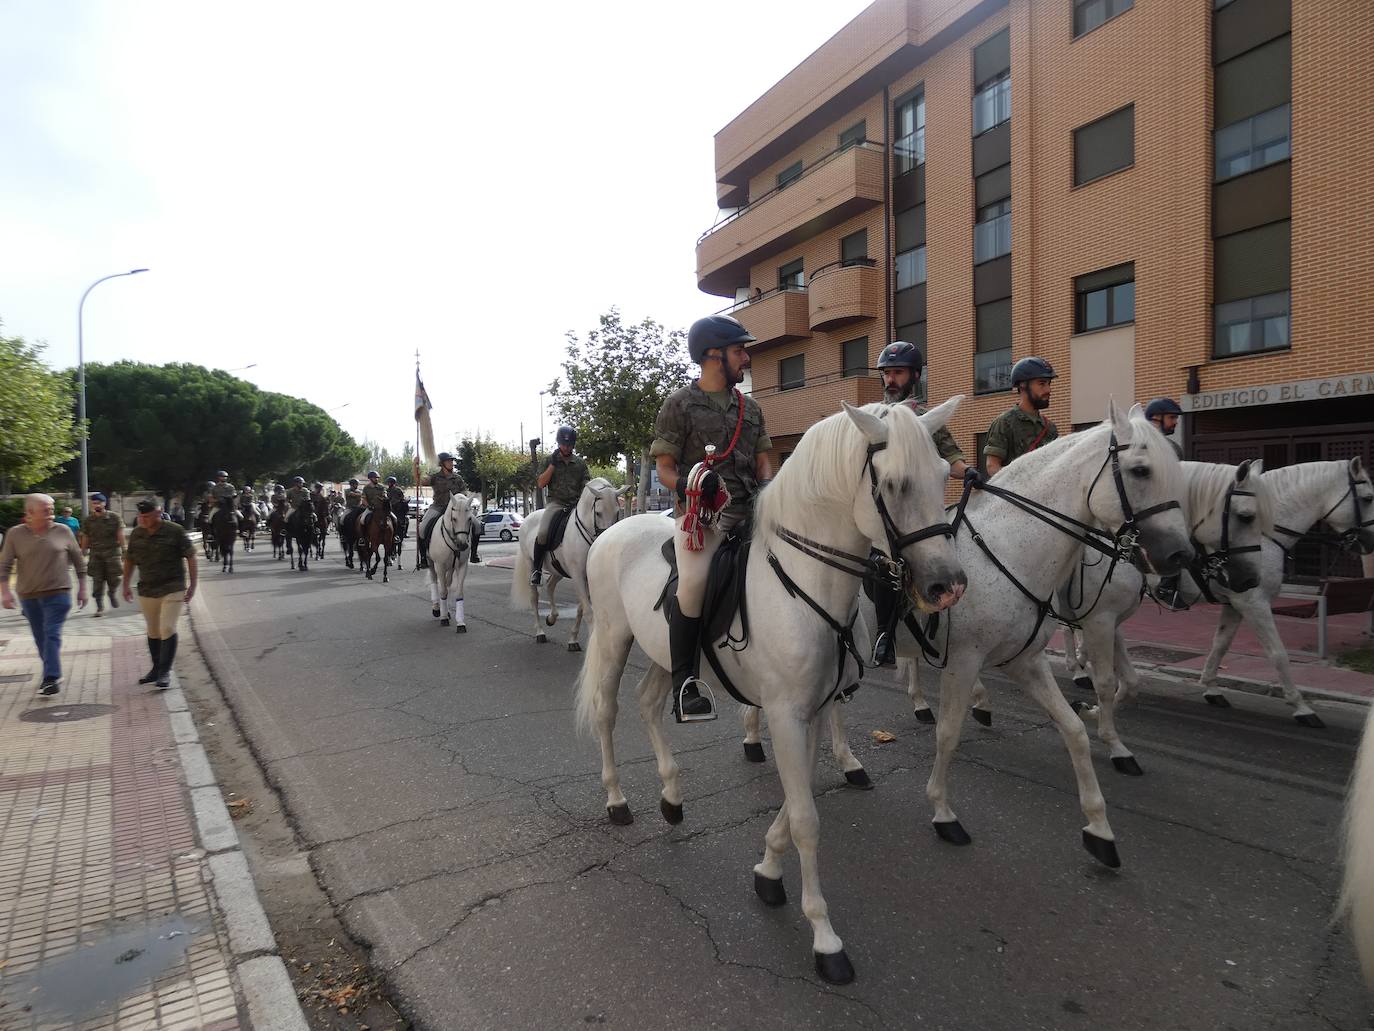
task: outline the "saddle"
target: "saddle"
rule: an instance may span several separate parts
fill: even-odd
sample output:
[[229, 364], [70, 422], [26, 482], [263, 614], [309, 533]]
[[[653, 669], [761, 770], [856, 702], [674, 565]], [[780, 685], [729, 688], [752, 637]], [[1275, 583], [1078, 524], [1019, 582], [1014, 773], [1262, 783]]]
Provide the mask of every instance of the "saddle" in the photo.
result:
[[356, 525], [361, 513], [364, 510], [360, 507], [345, 510], [340, 520], [340, 527], [342, 531], [352, 535], [356, 533]]
[[[741, 694], [725, 674], [715, 654], [716, 649], [743, 650], [749, 643], [749, 624], [745, 592], [749, 552], [751, 547], [752, 522], [744, 522], [728, 533], [713, 556], [707, 579], [702, 612], [702, 651], [721, 684], [740, 704], [755, 705]], [[678, 574], [673, 539], [671, 535], [663, 544], [661, 553], [669, 568], [669, 574], [654, 608], [663, 612], [665, 620], [670, 620], [670, 605], [676, 605]], [[740, 633], [738, 638], [731, 633], [737, 613], [740, 621]]]
[[[558, 561], [557, 550], [563, 541], [570, 519], [574, 512], [574, 508], [566, 507], [554, 513], [546, 537], [545, 553], [550, 563], [563, 579], [570, 579], [569, 574]], [[669, 562], [675, 563], [675, 558]], [[671, 537], [668, 544], [671, 545]]]

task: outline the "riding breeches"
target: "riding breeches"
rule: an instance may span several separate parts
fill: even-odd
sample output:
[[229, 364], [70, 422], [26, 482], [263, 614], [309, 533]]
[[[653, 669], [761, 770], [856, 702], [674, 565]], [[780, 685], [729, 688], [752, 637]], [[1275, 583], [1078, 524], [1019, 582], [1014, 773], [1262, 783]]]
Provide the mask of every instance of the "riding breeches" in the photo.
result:
[[138, 601], [145, 620], [147, 637], [160, 640], [174, 636], [177, 632], [177, 623], [184, 608], [185, 603], [183, 590], [157, 597], [147, 597], [140, 595]]
[[743, 521], [743, 515], [727, 515], [722, 513], [716, 523], [705, 531], [702, 551], [693, 551], [686, 547], [686, 537], [682, 529], [683, 516], [679, 515], [675, 521], [674, 546], [678, 572], [677, 605], [682, 614], [690, 618], [701, 617], [706, 585], [712, 559], [727, 533]]
[[541, 546], [547, 545], [548, 535], [556, 516], [566, 510], [569, 506], [557, 501], [550, 501], [544, 506], [537, 535], [537, 543]]
[[431, 505], [422, 516], [417, 530], [418, 536], [421, 540], [425, 540], [434, 521], [442, 514], [442, 510], [435, 505]]
[[88, 557], [87, 570], [91, 583], [91, 594], [98, 599], [107, 588], [112, 599], [116, 596], [122, 577], [122, 562], [118, 552], [107, 554], [98, 554], [93, 551]]

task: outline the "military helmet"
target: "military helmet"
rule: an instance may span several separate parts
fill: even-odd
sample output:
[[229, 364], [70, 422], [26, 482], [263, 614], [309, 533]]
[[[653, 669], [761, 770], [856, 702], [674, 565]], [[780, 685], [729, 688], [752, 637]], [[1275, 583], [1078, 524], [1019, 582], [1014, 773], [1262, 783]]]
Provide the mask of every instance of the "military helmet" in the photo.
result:
[[305, 481], [301, 476], [297, 475], [292, 479], [293, 486], [303, 486]]
[[380, 477], [379, 471], [374, 470], [369, 470], [366, 474], [367, 478], [371, 479]]
[[228, 476], [227, 471], [220, 469], [215, 474], [216, 478], [223, 477], [227, 478]]
[[570, 448], [576, 444], [577, 434], [575, 428], [569, 425], [564, 425], [559, 427], [556, 433], [556, 443], [560, 445], [567, 444]]
[[924, 358], [919, 348], [915, 344], [905, 341], [898, 340], [887, 345], [881, 352], [876, 366], [878, 370], [903, 367], [912, 369], [915, 375], [919, 375], [924, 364]]
[[212, 489], [216, 484], [212, 481], [206, 481], [205, 486], [206, 490]]
[[1167, 397], [1157, 397], [1149, 402], [1145, 409], [1145, 414], [1148, 419], [1152, 419], [1166, 415], [1183, 415], [1182, 409], [1174, 399]]
[[688, 337], [688, 347], [691, 360], [698, 364], [703, 363], [707, 349], [718, 348], [723, 349], [734, 344], [747, 344], [756, 340], [738, 320], [730, 316], [717, 314], [699, 319], [690, 326]]
[[323, 489], [324, 485], [322, 482], [316, 481], [312, 483], [312, 489], [317, 490]]
[[1012, 369], [1011, 380], [1013, 387], [1021, 383], [1039, 379], [1053, 379], [1058, 377], [1050, 362], [1036, 356], [1029, 356], [1018, 361]]
[[355, 478], [349, 478], [348, 484], [353, 487], [358, 487], [359, 481]]
[[448, 452], [440, 452], [437, 459], [440, 464], [446, 461], [454, 461], [454, 455]]
[[386, 477], [385, 484], [389, 486], [396, 485], [398, 481], [396, 476], [393, 475]]

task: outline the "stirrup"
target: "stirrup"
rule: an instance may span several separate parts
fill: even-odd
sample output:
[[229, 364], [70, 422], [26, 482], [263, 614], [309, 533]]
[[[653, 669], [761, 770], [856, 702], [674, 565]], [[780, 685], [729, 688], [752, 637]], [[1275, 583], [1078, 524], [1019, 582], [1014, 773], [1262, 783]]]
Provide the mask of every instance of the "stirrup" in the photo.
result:
[[887, 668], [896, 666], [896, 657], [894, 643], [891, 635], [884, 631], [879, 633], [875, 640], [872, 652], [872, 663], [875, 668]]
[[[673, 713], [675, 720], [680, 724], [685, 723], [710, 721], [717, 719], [717, 709], [713, 692], [708, 683], [696, 677], [689, 677], [675, 693], [673, 699]], [[695, 697], [710, 702], [710, 712], [696, 714], [689, 714], [684, 712], [683, 708], [684, 692], [690, 687], [696, 687], [698, 692]]]

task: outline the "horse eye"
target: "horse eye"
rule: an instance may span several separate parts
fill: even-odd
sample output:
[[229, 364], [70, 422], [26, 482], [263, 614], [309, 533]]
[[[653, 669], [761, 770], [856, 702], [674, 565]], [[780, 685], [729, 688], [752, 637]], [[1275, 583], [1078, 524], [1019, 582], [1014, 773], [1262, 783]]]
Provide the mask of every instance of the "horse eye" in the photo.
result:
[[1252, 514], [1237, 513], [1236, 517], [1239, 522], [1243, 524], [1249, 524], [1253, 523], [1255, 516]]
[[1136, 466], [1130, 469], [1131, 475], [1139, 479], [1148, 479], [1151, 475], [1151, 469], [1147, 466]]

